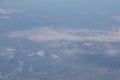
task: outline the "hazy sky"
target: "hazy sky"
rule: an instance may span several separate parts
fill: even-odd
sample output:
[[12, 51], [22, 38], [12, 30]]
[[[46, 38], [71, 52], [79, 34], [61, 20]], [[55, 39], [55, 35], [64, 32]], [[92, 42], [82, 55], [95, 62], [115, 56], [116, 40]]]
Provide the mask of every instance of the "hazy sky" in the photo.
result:
[[[5, 16], [9, 15], [11, 17], [8, 21], [4, 21], [0, 19], [0, 22], [3, 29], [3, 26], [5, 26], [11, 29], [15, 28], [14, 29], [22, 27], [27, 28], [25, 27], [42, 26], [49, 26], [53, 25], [57, 26], [59, 25], [71, 27], [94, 28], [101, 28], [99, 29], [106, 28], [110, 28], [114, 26], [119, 26], [119, 13], [120, 15], [119, 6], [120, 1], [116, 0], [105, 1], [103, 0], [73, 0], [75, 1], [71, 0], [22, 0], [18, 1], [14, 0], [1, 0], [0, 3], [0, 8], [5, 9], [13, 9], [18, 11], [19, 12], [3, 15], [5, 14], [0, 14], [1, 16]], [[114, 16], [118, 18], [113, 18]], [[12, 27], [9, 26], [11, 25]], [[21, 27], [16, 27], [19, 26]]]

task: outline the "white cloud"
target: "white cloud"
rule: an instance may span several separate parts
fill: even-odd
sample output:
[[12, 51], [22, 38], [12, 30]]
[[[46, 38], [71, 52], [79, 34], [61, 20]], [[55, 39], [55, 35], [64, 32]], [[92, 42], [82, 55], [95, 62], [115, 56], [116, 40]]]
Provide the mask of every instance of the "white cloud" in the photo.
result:
[[76, 40], [76, 36], [71, 34], [65, 34], [67, 33], [57, 31], [57, 30], [45, 27], [46, 28], [41, 28], [33, 30], [29, 30], [21, 32], [14, 32], [9, 35], [9, 37], [25, 38], [26, 38], [30, 40], [32, 40], [38, 42], [48, 41], [59, 40], [71, 40], [69, 41], [74, 40]]
[[6, 16], [0, 16], [0, 19], [10, 19], [10, 17]]
[[68, 41], [95, 41], [110, 42], [120, 42], [120, 30], [118, 29], [117, 31], [113, 30], [109, 31], [111, 30], [107, 31], [99, 30], [81, 29], [58, 29], [46, 27], [42, 27], [42, 28], [33, 29], [22, 31], [14, 32], [10, 32], [12, 33], [8, 34], [8, 37], [13, 38], [19, 38], [31, 40], [37, 42], [53, 41], [63, 40]]
[[42, 51], [39, 51], [35, 54], [41, 57], [44, 57], [45, 56], [45, 52], [41, 50]]
[[116, 55], [120, 53], [120, 50], [112, 49], [108, 49], [107, 51], [106, 49], [106, 54], [110, 56], [112, 56]]
[[120, 21], [120, 16], [112, 16], [112, 19], [119, 21]]
[[92, 43], [89, 43], [87, 42], [83, 44], [86, 46], [92, 46]]
[[7, 20], [12, 18], [7, 15], [15, 13], [20, 12], [24, 12], [20, 10], [8, 9], [1, 9], [0, 7], [0, 20]]
[[58, 59], [60, 57], [58, 55], [52, 54], [51, 53], [51, 58], [54, 59]]
[[0, 54], [0, 56], [9, 58], [13, 58], [14, 57], [14, 53], [10, 52], [4, 52]]
[[13, 58], [15, 53], [13, 52], [17, 50], [13, 49], [14, 48], [7, 48], [4, 50], [5, 51], [1, 53], [0, 56], [1, 56], [9, 58]]
[[17, 51], [15, 49], [11, 48], [7, 48], [4, 50], [8, 52], [12, 52]]
[[64, 54], [62, 55], [70, 56], [74, 57], [72, 56], [79, 54], [83, 54], [87, 52], [87, 51], [84, 50], [79, 48], [70, 48], [66, 49], [62, 49], [61, 52], [62, 53]]
[[103, 15], [108, 13], [108, 11], [103, 11], [99, 12], [99, 14]]
[[0, 14], [9, 14], [17, 12], [20, 12], [18, 10], [8, 9], [0, 9]]
[[104, 46], [106, 47], [105, 52], [106, 55], [111, 56], [116, 56], [120, 54], [120, 50], [116, 48], [116, 47], [111, 44], [106, 43]]

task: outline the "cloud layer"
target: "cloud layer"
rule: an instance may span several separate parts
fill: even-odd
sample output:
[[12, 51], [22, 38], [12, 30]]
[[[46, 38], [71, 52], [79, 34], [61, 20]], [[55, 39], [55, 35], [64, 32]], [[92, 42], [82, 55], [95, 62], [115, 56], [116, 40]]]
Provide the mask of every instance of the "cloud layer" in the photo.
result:
[[9, 34], [8, 33], [8, 37], [15, 38], [26, 39], [31, 40], [35, 42], [39, 42], [52, 41], [60, 40], [73, 41], [95, 41], [110, 42], [120, 42], [120, 32], [119, 28], [118, 30], [113, 30], [109, 31], [111, 30], [107, 31], [108, 30], [104, 31], [106, 30], [102, 31], [104, 30], [99, 30], [83, 29], [69, 29], [59, 28], [59, 29], [47, 27], [40, 27], [42, 28], [32, 29], [22, 31], [12, 32]]

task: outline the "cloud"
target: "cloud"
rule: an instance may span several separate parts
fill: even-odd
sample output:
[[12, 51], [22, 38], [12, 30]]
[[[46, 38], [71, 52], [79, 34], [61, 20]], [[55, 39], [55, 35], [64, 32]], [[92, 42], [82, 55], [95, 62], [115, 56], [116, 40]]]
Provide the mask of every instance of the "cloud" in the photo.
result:
[[17, 51], [15, 49], [11, 48], [7, 48], [4, 50], [8, 52], [12, 52]]
[[98, 30], [82, 29], [66, 29], [62, 28], [64, 29], [57, 28], [59, 29], [46, 27], [40, 27], [42, 28], [32, 29], [22, 31], [12, 32], [7, 35], [8, 37], [13, 38], [18, 38], [31, 40], [35, 42], [39, 42], [52, 41], [57, 41], [61, 40], [70, 41], [94, 41], [109, 42], [120, 42], [120, 32], [119, 28], [116, 32], [116, 30], [106, 31], [108, 30], [104, 31], [102, 30]]
[[45, 52], [43, 51], [39, 51], [35, 54], [41, 57], [44, 57], [45, 56]]
[[83, 44], [86, 46], [92, 46], [92, 43], [89, 43], [87, 42]]
[[99, 13], [99, 14], [104, 15], [104, 14], [108, 14], [108, 11], [102, 11], [100, 12]]
[[120, 16], [112, 16], [111, 18], [115, 20], [120, 21]]
[[104, 46], [106, 46], [106, 48], [107, 48], [105, 52], [106, 52], [106, 55], [111, 56], [118, 56], [120, 54], [120, 50], [115, 48], [113, 45], [108, 44]]
[[9, 58], [13, 58], [15, 53], [14, 53], [16, 50], [12, 48], [7, 48], [4, 50], [5, 51], [1, 53], [0, 56]]
[[23, 11], [11, 9], [1, 9], [0, 7], [0, 20], [7, 20], [12, 18], [8, 16], [10, 15], [8, 14], [11, 14], [19, 12], [23, 12]]
[[70, 48], [61, 50], [62, 53], [67, 56], [76, 56], [78, 54], [83, 54], [87, 52], [87, 51], [84, 50], [79, 48], [75, 48], [69, 49]]
[[0, 9], [0, 14], [6, 14], [4, 15], [9, 14], [11, 14], [16, 12], [20, 12], [18, 10], [8, 9]]
[[112, 49], [108, 49], [107, 51], [106, 49], [106, 54], [112, 56], [116, 55], [120, 53], [120, 50]]
[[51, 53], [51, 58], [54, 59], [58, 59], [60, 57], [58, 55], [52, 54]]
[[28, 30], [21, 32], [16, 32], [10, 33], [12, 34], [8, 36], [11, 37], [16, 38], [14, 37], [19, 38], [26, 38], [33, 41], [40, 42], [47, 41], [62, 40], [71, 40], [69, 41], [74, 40], [76, 40], [76, 36], [69, 34], [65, 34], [67, 33], [57, 31], [57, 30], [45, 27], [46, 28], [41, 28], [32, 30]]
[[0, 19], [10, 19], [10, 17], [6, 16], [0, 16]]

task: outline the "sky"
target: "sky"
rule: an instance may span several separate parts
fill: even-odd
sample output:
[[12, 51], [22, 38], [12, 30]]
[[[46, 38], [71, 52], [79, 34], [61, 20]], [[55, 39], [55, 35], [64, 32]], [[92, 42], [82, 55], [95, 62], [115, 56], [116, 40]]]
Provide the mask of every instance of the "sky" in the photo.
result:
[[[20, 29], [29, 28], [35, 26], [60, 26], [73, 27], [92, 28], [97, 28], [101, 29], [110, 28], [114, 26], [119, 26], [119, 13], [120, 15], [119, 6], [119, 1], [115, 0], [116, 1], [110, 0], [112, 1], [106, 1], [90, 0], [92, 1], [84, 0], [50, 0], [52, 1], [46, 0], [25, 0], [17, 1], [13, 0], [11, 1], [5, 0], [1, 0], [0, 3], [0, 7], [3, 9], [13, 9], [18, 11], [16, 12], [11, 14], [7, 14], [7, 15], [2, 14], [0, 15], [5, 16], [10, 15], [8, 16], [12, 18], [7, 20], [8, 21], [1, 20], [1, 26], [6, 26], [1, 28], [6, 31], [8, 28], [9, 30], [14, 29]], [[27, 25], [29, 26], [26, 26]], [[13, 27], [10, 27], [11, 26]], [[6, 28], [7, 26], [7, 29]]]
[[103, 0], [22, 0], [18, 1], [14, 0], [0, 0], [0, 79], [3, 80], [40, 80], [38, 79], [45, 80], [120, 80], [120, 63], [119, 65], [120, 57], [120, 49], [119, 51], [120, 43], [120, 13], [119, 9], [120, 5], [119, 6], [120, 1], [116, 0], [111, 0], [107, 1]]

